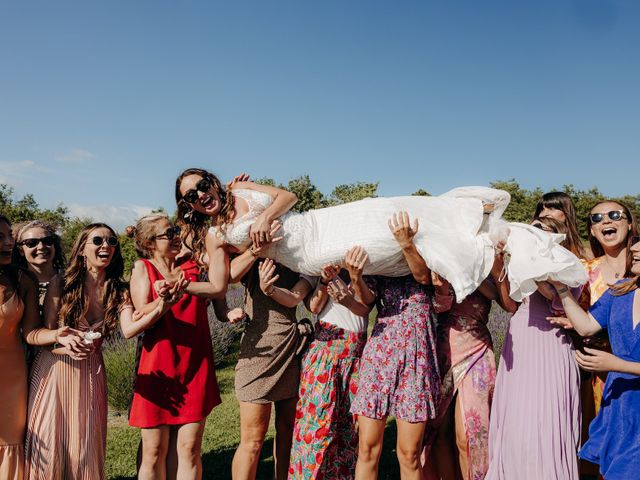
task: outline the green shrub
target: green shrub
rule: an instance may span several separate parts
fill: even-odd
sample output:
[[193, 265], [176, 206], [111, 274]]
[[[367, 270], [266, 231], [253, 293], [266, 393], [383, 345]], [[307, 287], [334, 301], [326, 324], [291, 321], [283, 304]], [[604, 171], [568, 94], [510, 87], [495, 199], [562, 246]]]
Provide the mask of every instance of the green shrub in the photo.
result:
[[110, 407], [121, 412], [126, 412], [128, 409], [133, 396], [133, 387], [135, 371], [136, 341], [127, 341], [123, 339], [116, 339], [104, 348], [103, 353], [107, 376], [108, 402]]

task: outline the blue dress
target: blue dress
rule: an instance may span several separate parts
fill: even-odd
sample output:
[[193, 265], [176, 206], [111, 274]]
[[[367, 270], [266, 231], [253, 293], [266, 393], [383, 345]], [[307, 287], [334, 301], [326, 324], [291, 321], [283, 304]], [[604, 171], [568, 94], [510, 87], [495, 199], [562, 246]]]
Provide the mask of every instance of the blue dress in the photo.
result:
[[[617, 372], [608, 372], [600, 412], [590, 426], [588, 440], [580, 451], [580, 457], [594, 463], [599, 464], [602, 475], [608, 480], [624, 480], [640, 478], [640, 376]], [[590, 313], [603, 328], [608, 330], [613, 354], [627, 361], [640, 362], [640, 327], [633, 328], [633, 305], [635, 290], [625, 295], [615, 296], [608, 289], [590, 309]]]

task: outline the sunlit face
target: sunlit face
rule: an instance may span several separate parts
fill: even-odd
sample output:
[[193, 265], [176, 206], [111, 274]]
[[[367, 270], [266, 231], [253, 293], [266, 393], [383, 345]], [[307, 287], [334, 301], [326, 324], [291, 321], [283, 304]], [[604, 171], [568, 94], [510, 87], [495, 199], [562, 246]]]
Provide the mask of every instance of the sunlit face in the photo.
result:
[[544, 207], [537, 216], [543, 218], [549, 217], [554, 219], [562, 223], [566, 223], [566, 216], [562, 210], [554, 208]]
[[[220, 211], [221, 207], [220, 197], [213, 184], [209, 181], [209, 187], [203, 191], [203, 176], [196, 174], [192, 174], [183, 178], [180, 185], [180, 193], [187, 203], [197, 212], [210, 216], [214, 216]], [[191, 196], [194, 201], [189, 201]], [[204, 179], [204, 183], [206, 183], [207, 179]]]
[[54, 238], [44, 229], [38, 226], [27, 229], [21, 236], [19, 243], [19, 251], [25, 258], [28, 263], [35, 266], [41, 267], [53, 262], [56, 252], [53, 242]]
[[635, 275], [640, 275], [640, 240], [631, 246], [630, 250], [632, 253], [632, 259], [631, 272]]
[[615, 202], [605, 202], [595, 206], [591, 211], [589, 215], [598, 214], [603, 214], [600, 222], [594, 224], [592, 220], [591, 233], [604, 248], [614, 248], [625, 244], [628, 235], [631, 229], [631, 225], [628, 218], [624, 215], [617, 220], [613, 220], [608, 216], [608, 212], [624, 210], [622, 206]]
[[175, 258], [180, 252], [182, 248], [182, 242], [179, 233], [175, 231], [175, 227], [167, 218], [161, 218], [155, 222], [154, 237], [151, 247], [152, 251], [161, 257], [168, 258]]
[[89, 232], [83, 251], [86, 261], [86, 265], [88, 269], [97, 270], [104, 270], [110, 263], [116, 250], [117, 242], [117, 238], [110, 229], [103, 227], [99, 227]]
[[10, 225], [3, 221], [0, 221], [0, 265], [10, 265], [12, 260], [12, 253], [14, 245], [14, 241]]

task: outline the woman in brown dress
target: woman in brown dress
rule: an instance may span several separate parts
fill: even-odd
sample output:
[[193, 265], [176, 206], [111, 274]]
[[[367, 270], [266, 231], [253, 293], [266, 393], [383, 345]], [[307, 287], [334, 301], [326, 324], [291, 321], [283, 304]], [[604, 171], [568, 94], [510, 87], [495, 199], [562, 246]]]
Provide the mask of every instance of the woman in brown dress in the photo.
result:
[[[40, 321], [38, 313], [37, 284], [28, 274], [11, 264], [12, 253], [15, 245], [10, 223], [6, 217], [0, 215], [0, 366], [0, 383], [3, 387], [0, 396], [0, 478], [4, 480], [19, 480], [23, 478], [23, 466], [24, 462], [23, 447], [27, 408], [27, 368], [21, 338], [21, 332], [25, 339], [33, 344], [43, 345], [52, 344], [57, 341], [68, 344], [71, 338], [67, 329], [48, 330], [39, 328]], [[76, 343], [80, 340], [75, 336]]]

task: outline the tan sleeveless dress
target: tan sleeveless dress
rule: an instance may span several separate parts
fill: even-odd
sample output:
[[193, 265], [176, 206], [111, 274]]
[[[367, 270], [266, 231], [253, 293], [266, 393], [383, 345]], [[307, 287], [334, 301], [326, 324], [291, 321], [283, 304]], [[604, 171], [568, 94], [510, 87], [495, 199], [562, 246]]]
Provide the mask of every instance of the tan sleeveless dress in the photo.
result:
[[0, 308], [0, 384], [3, 388], [0, 392], [0, 480], [23, 480], [23, 465], [24, 461], [23, 448], [27, 408], [27, 370], [24, 352], [21, 340], [21, 322], [24, 309], [24, 305], [16, 291]]

